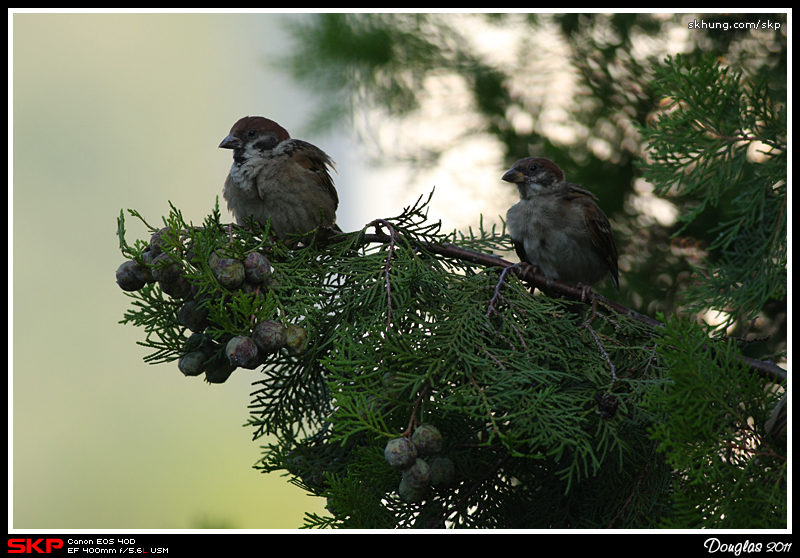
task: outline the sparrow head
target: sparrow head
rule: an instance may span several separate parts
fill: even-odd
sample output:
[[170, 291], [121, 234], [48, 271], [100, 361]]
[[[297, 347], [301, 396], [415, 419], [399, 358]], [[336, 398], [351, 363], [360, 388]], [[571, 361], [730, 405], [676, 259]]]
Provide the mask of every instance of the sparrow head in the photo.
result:
[[268, 152], [284, 141], [290, 139], [289, 133], [277, 123], [269, 119], [258, 116], [248, 116], [240, 119], [233, 126], [229, 134], [220, 144], [220, 148], [230, 149], [234, 150], [234, 161], [239, 163], [252, 156]]
[[515, 162], [510, 169], [503, 175], [502, 180], [516, 185], [522, 198], [527, 199], [536, 194], [541, 193], [551, 187], [564, 181], [563, 171], [554, 163], [545, 158], [529, 157]]

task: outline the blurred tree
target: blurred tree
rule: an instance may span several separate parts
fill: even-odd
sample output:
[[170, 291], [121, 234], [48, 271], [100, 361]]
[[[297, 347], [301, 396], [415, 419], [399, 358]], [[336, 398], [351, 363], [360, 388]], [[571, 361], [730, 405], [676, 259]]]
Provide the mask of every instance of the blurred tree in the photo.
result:
[[[377, 161], [403, 160], [411, 170], [440, 164], [444, 154], [470, 137], [489, 137], [499, 146], [498, 175], [515, 160], [532, 154], [557, 161], [570, 181], [588, 186], [599, 198], [614, 227], [620, 251], [621, 293], [614, 298], [631, 308], [650, 315], [682, 311], [687, 283], [698, 263], [718, 256], [707, 252], [717, 239], [716, 224], [732, 219], [731, 197], [705, 209], [703, 216], [682, 229], [674, 217], [701, 203], [696, 195], [653, 197], [653, 185], [641, 179], [635, 164], [646, 151], [640, 129], [659, 106], [664, 94], [653, 91], [657, 71], [669, 53], [682, 50], [689, 65], [710, 54], [753, 80], [766, 79], [767, 91], [776, 106], [786, 105], [787, 14], [624, 14], [323, 14], [290, 20], [289, 28], [296, 39], [292, 54], [283, 64], [295, 78], [319, 93], [321, 108], [309, 121], [319, 129], [345, 121], [359, 133]], [[786, 305], [782, 299], [765, 300], [758, 321], [735, 325], [755, 341], [749, 349], [753, 356], [781, 352], [786, 340]], [[396, 129], [397, 123], [428, 118], [434, 104], [449, 117], [425, 128], [428, 136]], [[474, 183], [475, 191], [487, 185]], [[380, 130], [393, 127], [387, 135]]]

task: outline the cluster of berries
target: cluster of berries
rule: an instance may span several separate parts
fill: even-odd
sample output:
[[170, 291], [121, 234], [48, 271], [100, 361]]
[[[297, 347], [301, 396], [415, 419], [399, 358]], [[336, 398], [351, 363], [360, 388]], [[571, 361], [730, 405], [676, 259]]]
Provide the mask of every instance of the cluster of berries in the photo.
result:
[[[181, 255], [167, 249], [169, 229], [165, 228], [153, 234], [147, 248], [143, 251], [141, 261], [131, 260], [124, 262], [116, 271], [117, 284], [125, 291], [138, 291], [147, 284], [157, 282], [162, 291], [170, 297], [184, 301], [178, 312], [178, 321], [193, 333], [185, 342], [183, 355], [178, 359], [178, 367], [185, 376], [197, 376], [204, 373], [209, 383], [224, 383], [237, 367], [254, 369], [263, 364], [269, 355], [285, 348], [290, 355], [299, 355], [305, 352], [307, 345], [307, 333], [305, 329], [292, 323], [286, 326], [276, 320], [266, 320], [256, 324], [249, 336], [242, 335], [216, 339], [204, 332], [210, 324], [208, 311], [198, 287], [187, 278], [183, 260], [197, 266], [196, 257], [190, 245]], [[243, 260], [225, 257], [213, 252], [208, 259], [208, 266], [218, 283], [229, 291], [258, 292], [272, 281], [272, 269], [267, 256], [257, 252], [250, 252]]]
[[[435, 426], [428, 424], [423, 424], [416, 429], [410, 438], [403, 437], [390, 440], [385, 447], [384, 454], [386, 460], [393, 467], [402, 471], [402, 478], [398, 490], [400, 497], [408, 503], [419, 502], [425, 499], [431, 486], [437, 488], [452, 483], [455, 476], [455, 465], [448, 457], [434, 457], [442, 451], [443, 441], [441, 433]], [[424, 456], [432, 457], [430, 464], [423, 458]]]

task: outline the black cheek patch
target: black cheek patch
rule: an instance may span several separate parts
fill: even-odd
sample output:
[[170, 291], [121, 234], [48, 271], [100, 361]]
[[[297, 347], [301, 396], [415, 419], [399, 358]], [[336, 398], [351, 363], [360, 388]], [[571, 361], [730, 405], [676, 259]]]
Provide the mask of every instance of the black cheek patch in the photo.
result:
[[272, 150], [278, 143], [276, 138], [272, 137], [269, 137], [262, 139], [255, 143], [254, 146], [259, 151], [263, 152]]

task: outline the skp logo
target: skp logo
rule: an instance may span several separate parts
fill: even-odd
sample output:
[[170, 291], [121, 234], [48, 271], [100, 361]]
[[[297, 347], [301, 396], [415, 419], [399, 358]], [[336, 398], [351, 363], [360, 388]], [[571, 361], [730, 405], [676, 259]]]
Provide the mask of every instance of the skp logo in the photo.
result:
[[13, 538], [8, 540], [8, 553], [25, 553], [29, 554], [34, 553], [50, 553], [54, 549], [58, 549], [63, 548], [63, 539], [35, 539]]

